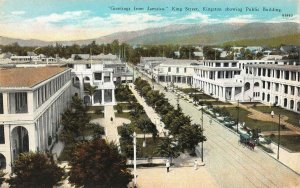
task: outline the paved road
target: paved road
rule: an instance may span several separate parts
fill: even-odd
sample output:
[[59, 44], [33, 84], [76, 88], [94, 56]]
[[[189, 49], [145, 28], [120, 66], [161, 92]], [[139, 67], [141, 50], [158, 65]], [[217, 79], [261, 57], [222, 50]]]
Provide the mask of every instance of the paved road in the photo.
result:
[[[205, 133], [204, 133], [208, 140], [205, 144], [204, 149], [204, 160], [207, 166], [205, 166], [210, 174], [216, 181], [219, 186], [227, 188], [238, 187], [300, 187], [300, 176], [298, 175], [257, 148], [253, 151], [238, 145], [238, 136], [224, 127], [220, 125], [215, 121], [210, 125], [208, 116], [204, 114], [204, 125]], [[179, 104], [185, 114], [190, 116], [193, 122], [200, 123], [201, 113], [190, 104], [183, 100], [180, 100]], [[167, 92], [165, 94], [171, 104], [176, 105], [176, 98], [174, 94]], [[159, 86], [155, 86], [156, 89], [163, 89]]]

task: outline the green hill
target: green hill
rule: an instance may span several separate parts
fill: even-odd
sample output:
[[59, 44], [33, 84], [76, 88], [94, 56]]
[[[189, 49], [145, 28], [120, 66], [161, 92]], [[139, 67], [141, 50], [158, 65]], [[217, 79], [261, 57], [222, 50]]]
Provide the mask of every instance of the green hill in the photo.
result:
[[224, 45], [241, 46], [259, 46], [266, 45], [272, 47], [276, 47], [282, 45], [280, 44], [295, 45], [299, 45], [300, 43], [300, 33], [296, 34], [282, 36], [270, 38], [258, 39], [251, 39], [239, 40], [227, 42], [224, 43]]

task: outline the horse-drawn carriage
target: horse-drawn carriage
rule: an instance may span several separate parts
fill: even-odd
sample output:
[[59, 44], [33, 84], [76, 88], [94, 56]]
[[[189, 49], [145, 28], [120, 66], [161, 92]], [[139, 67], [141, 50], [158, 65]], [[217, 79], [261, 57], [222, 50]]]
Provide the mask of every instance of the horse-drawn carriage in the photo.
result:
[[250, 135], [246, 134], [240, 134], [240, 137], [239, 144], [242, 144], [243, 146], [247, 146], [251, 149], [254, 150], [255, 146], [255, 141], [252, 139], [251, 139]]

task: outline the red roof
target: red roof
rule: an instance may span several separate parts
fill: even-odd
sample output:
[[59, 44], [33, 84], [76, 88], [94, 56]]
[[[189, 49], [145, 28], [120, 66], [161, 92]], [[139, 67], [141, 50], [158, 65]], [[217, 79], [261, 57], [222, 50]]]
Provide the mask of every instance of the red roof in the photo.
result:
[[69, 68], [61, 67], [32, 67], [28, 68], [14, 68], [0, 69], [0, 87], [32, 87], [68, 69]]

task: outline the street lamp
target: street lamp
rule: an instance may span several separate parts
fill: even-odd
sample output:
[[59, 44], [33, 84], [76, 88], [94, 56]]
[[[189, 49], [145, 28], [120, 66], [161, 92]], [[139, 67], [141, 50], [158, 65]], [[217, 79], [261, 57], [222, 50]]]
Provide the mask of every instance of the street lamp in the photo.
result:
[[239, 119], [239, 101], [238, 99], [237, 110], [237, 133], [238, 133]]
[[279, 160], [279, 154], [280, 140], [280, 125], [281, 127], [280, 122], [280, 116], [281, 116], [279, 113], [279, 117], [278, 130], [278, 147], [277, 156], [277, 160]]
[[134, 149], [133, 147], [134, 153], [134, 186], [135, 188], [137, 184], [137, 180], [136, 177], [137, 179], [136, 166], [136, 132], [134, 132], [133, 135], [133, 141]]
[[202, 104], [201, 113], [201, 118], [202, 116], [201, 121], [201, 131], [202, 129], [201, 134], [202, 139], [201, 146], [201, 161], [203, 164], [203, 150], [204, 152], [203, 145], [203, 140], [204, 142], [203, 137], [203, 130], [204, 132], [203, 125], [203, 121], [204, 123], [203, 116], [203, 106]]

